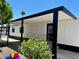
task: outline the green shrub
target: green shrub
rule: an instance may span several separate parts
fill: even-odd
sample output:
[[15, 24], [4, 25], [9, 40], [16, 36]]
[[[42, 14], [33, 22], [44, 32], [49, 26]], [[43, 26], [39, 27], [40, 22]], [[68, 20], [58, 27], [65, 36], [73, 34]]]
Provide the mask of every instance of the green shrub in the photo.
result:
[[20, 53], [27, 57], [27, 59], [52, 59], [52, 55], [48, 46], [47, 42], [43, 40], [30, 38], [28, 41], [26, 41], [24, 40], [21, 44], [21, 45], [18, 50], [19, 50]]

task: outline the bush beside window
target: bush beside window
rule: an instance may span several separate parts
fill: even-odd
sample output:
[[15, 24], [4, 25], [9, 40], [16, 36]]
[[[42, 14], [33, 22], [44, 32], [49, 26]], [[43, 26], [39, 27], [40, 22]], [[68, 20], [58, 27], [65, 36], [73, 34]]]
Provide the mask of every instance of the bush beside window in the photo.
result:
[[52, 59], [52, 55], [48, 46], [47, 42], [43, 40], [30, 38], [28, 41], [26, 41], [24, 40], [21, 44], [21, 45], [18, 50], [19, 50], [20, 53], [27, 57], [27, 59]]

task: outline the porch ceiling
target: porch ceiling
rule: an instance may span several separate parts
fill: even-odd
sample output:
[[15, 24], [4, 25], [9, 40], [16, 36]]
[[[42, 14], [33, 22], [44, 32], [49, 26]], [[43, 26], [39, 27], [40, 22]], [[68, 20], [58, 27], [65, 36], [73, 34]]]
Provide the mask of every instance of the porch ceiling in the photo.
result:
[[[53, 21], [53, 13], [49, 13], [49, 14], [44, 15], [32, 18], [26, 19], [24, 20], [24, 24], [27, 23], [38, 23], [45, 22], [52, 23]], [[64, 20], [68, 19], [66, 20], [70, 19], [74, 19], [73, 18], [64, 12], [63, 11], [59, 11], [58, 18], [59, 21]]]
[[24, 24], [27, 23], [36, 23], [47, 22], [51, 22], [52, 24], [53, 20], [52, 22], [53, 18], [53, 13], [49, 13], [51, 14], [48, 14], [36, 17], [27, 19], [24, 20]]
[[20, 26], [21, 24], [21, 19], [20, 21], [12, 22], [11, 21], [10, 26]]

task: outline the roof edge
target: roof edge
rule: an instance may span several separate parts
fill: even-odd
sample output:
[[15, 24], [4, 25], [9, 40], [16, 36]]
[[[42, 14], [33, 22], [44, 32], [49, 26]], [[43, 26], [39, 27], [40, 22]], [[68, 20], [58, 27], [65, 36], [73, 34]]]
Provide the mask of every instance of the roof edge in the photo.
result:
[[76, 19], [78, 18], [67, 9], [63, 6], [62, 5], [62, 10], [67, 14], [73, 18]]
[[58, 7], [48, 10], [41, 12], [31, 15], [19, 18], [15, 20], [10, 21], [13, 22], [18, 21], [31, 18], [36, 17], [47, 14], [52, 13], [57, 11], [61, 11], [59, 10], [63, 11], [70, 16], [75, 19], [77, 19], [76, 16], [75, 16], [63, 6], [59, 6], [61, 7]]

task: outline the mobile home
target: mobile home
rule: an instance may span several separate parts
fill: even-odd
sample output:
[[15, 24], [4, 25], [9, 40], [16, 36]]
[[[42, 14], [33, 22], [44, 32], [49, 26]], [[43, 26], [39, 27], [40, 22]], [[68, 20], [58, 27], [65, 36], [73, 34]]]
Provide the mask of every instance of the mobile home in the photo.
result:
[[72, 20], [72, 22], [75, 18], [74, 15], [68, 14], [66, 9], [66, 11], [64, 11], [64, 7], [59, 7], [57, 8], [51, 9], [46, 11], [35, 14], [34, 15], [28, 16], [14, 20], [11, 22], [10, 23], [10, 37], [14, 37], [17, 38], [21, 37], [21, 31], [22, 19], [23, 21], [23, 38], [30, 38], [30, 37], [43, 39], [46, 40], [47, 40], [47, 36], [50, 36], [48, 37], [52, 38], [51, 33], [52, 35], [53, 26], [54, 12], [52, 11], [58, 11], [58, 23], [60, 28], [60, 23], [64, 23], [62, 22], [68, 20], [68, 21]]
[[[60, 6], [62, 7], [59, 7], [52, 9], [44, 11], [39, 13], [24, 17], [14, 20], [10, 22], [10, 30], [9, 37], [12, 38], [18, 39], [22, 41], [23, 41], [23, 38], [37, 38], [45, 40], [52, 41], [53, 46], [54, 50], [53, 48], [53, 52], [55, 56], [56, 59], [57, 47], [57, 42], [61, 48], [61, 44], [71, 45], [75, 45], [76, 46], [75, 44], [79, 42], [75, 42], [74, 39], [75, 39], [77, 40], [79, 37], [77, 34], [75, 38], [74, 37], [74, 35], [79, 33], [78, 29], [77, 28], [76, 24], [78, 24], [76, 20], [75, 20], [76, 18], [72, 13], [65, 8], [66, 7]], [[77, 32], [74, 31], [76, 31], [75, 28], [77, 29]], [[71, 42], [72, 40], [73, 42], [73, 43]], [[77, 46], [79, 46], [78, 43]]]

